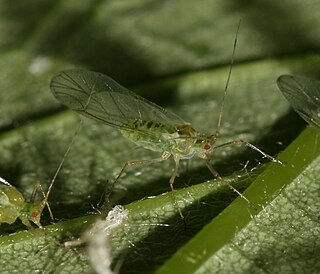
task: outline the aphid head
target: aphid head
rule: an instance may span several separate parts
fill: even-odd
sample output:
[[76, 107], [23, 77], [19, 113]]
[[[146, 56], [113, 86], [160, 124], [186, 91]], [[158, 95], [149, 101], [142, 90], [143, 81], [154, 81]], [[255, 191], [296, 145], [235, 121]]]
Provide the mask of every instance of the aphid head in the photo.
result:
[[30, 213], [29, 220], [31, 221], [35, 224], [40, 228], [42, 228], [42, 226], [40, 222], [40, 217], [41, 219], [42, 212], [45, 206], [45, 202], [43, 200], [41, 203], [35, 204], [30, 207], [30, 210], [29, 215]]
[[215, 142], [217, 138], [215, 135], [211, 135], [209, 136], [198, 136], [196, 142], [197, 152], [198, 157], [205, 159], [209, 157], [207, 156], [210, 155], [214, 147]]
[[208, 152], [210, 152], [214, 146], [215, 143], [217, 139], [216, 135], [211, 135], [207, 137], [203, 140], [203, 149]]
[[21, 212], [19, 217], [23, 224], [27, 226], [29, 229], [34, 227], [30, 224], [30, 221], [35, 224], [40, 228], [42, 228], [42, 226], [40, 222], [41, 215], [45, 205], [45, 203], [43, 200], [42, 202], [34, 204], [35, 203], [26, 203], [24, 208]]

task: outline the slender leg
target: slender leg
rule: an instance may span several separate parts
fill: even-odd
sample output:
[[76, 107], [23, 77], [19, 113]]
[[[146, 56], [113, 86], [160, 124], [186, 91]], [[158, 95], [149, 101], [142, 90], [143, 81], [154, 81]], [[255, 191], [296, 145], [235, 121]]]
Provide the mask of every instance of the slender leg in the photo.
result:
[[255, 146], [250, 143], [240, 139], [241, 140], [236, 140], [228, 142], [224, 144], [218, 145], [220, 146], [216, 146], [212, 149], [222, 148], [230, 146], [241, 145], [245, 145], [250, 148], [256, 151], [262, 155], [264, 156], [262, 157], [268, 158], [270, 161], [281, 164], [283, 165], [284, 163], [265, 153], [261, 150]]
[[178, 208], [179, 214], [185, 225], [186, 225], [185, 222], [184, 217], [182, 213], [180, 208], [179, 207], [177, 200], [175, 197], [174, 192], [175, 191], [173, 186], [175, 178], [177, 177], [179, 172], [179, 168], [180, 158], [176, 157], [174, 157], [175, 166], [171, 176], [169, 182], [173, 197], [174, 202], [177, 208]]
[[175, 178], [178, 176], [179, 170], [178, 172], [179, 166], [180, 158], [178, 158], [174, 157], [175, 166], [172, 174], [169, 181], [170, 186], [173, 192], [173, 186]]
[[[171, 154], [167, 152], [164, 152], [160, 158], [148, 160], [139, 160], [129, 161], [124, 163], [120, 172], [114, 181], [111, 185], [111, 189], [113, 189], [114, 186], [120, 178], [124, 172], [126, 168], [137, 165], [141, 165], [143, 164], [147, 165], [159, 162], [161, 162], [167, 159], [171, 156]], [[111, 193], [110, 193], [106, 196], [105, 200], [108, 201]]]
[[47, 206], [50, 216], [50, 217], [54, 223], [54, 220], [55, 222], [54, 217], [52, 211], [48, 202], [47, 200], [46, 202], [46, 195], [43, 189], [40, 181], [36, 181], [35, 183], [31, 197], [31, 202], [33, 203], [35, 202], [35, 198], [36, 194], [40, 188], [40, 190], [44, 198], [45, 205]]
[[[205, 160], [206, 165], [215, 178], [220, 179], [218, 180], [222, 180], [221, 176], [219, 174], [213, 167], [209, 162], [207, 159], [206, 162]], [[226, 182], [229, 188], [235, 192], [249, 204], [253, 206], [254, 207], [255, 207], [245, 196], [230, 184], [231, 183]]]
[[120, 172], [113, 183], [113, 185], [119, 180], [123, 173], [125, 169], [132, 166], [144, 164], [146, 165], [153, 164], [159, 162], [161, 162], [169, 158], [171, 154], [167, 152], [164, 152], [160, 158], [148, 160], [139, 160], [129, 161], [123, 164], [122, 168]]
[[[161, 162], [167, 159], [172, 155], [168, 152], [164, 152], [160, 158], [149, 160], [141, 160], [129, 161], [123, 164], [122, 168], [120, 172], [113, 183], [112, 188], [115, 184], [120, 178], [126, 168], [137, 165], [145, 164], [147, 165], [159, 162]], [[175, 166], [172, 174], [169, 181], [170, 189], [171, 187], [174, 202], [178, 209], [179, 213], [179, 214], [185, 225], [186, 226], [185, 220], [180, 208], [174, 195], [174, 188], [173, 186], [175, 178], [178, 176], [178, 173], [180, 158], [178, 158], [174, 157]]]

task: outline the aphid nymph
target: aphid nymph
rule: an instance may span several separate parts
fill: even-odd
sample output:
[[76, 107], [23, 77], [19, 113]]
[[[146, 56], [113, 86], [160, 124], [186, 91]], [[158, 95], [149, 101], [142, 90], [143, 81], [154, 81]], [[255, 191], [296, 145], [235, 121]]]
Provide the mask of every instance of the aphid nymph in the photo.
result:
[[[48, 188], [47, 193], [44, 193], [40, 182], [38, 180], [34, 186], [30, 201], [26, 201], [21, 192], [7, 181], [0, 176], [0, 224], [5, 223], [12, 224], [19, 218], [24, 225], [29, 229], [34, 228], [31, 223], [32, 222], [40, 228], [42, 228], [40, 221], [42, 213], [46, 205], [50, 214], [52, 221], [54, 221], [54, 218], [48, 202], [49, 196], [54, 183], [72, 146], [73, 143], [80, 128], [81, 124], [80, 123], [78, 128], [75, 132], [73, 137], [62, 159], [57, 168]], [[39, 202], [35, 202], [36, 195], [40, 189], [44, 199]]]
[[43, 200], [39, 202], [34, 202], [35, 195], [40, 188], [42, 192], [41, 186], [39, 181], [36, 182], [34, 188], [32, 196], [30, 201], [26, 201], [22, 194], [17, 189], [4, 179], [0, 177], [0, 182], [3, 184], [0, 184], [0, 223], [6, 223], [11, 224], [15, 222], [19, 218], [23, 224], [29, 228], [29, 229], [33, 228], [31, 222], [35, 224], [41, 228], [42, 226], [40, 222], [41, 215], [44, 208], [47, 203], [47, 199], [45, 194]]

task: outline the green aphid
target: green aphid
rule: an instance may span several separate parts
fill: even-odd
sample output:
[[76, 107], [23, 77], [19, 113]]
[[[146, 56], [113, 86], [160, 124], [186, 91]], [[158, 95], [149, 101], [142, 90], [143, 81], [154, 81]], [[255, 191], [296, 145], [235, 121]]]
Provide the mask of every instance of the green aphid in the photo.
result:
[[0, 195], [0, 223], [6, 223], [11, 224], [15, 222], [19, 218], [23, 224], [29, 228], [29, 229], [33, 228], [31, 222], [38, 226], [38, 227], [42, 228], [40, 221], [41, 215], [43, 210], [47, 203], [47, 198], [44, 194], [44, 199], [39, 202], [34, 202], [34, 198], [36, 193], [39, 188], [42, 190], [41, 187], [40, 182], [36, 182], [32, 196], [30, 201], [26, 201], [22, 194], [17, 189], [4, 179], [0, 177]]
[[[169, 183], [172, 190], [174, 181], [178, 175], [178, 171], [180, 160], [196, 157], [202, 158], [210, 171], [216, 178], [220, 178], [219, 174], [214, 169], [210, 162], [212, 154], [216, 149], [236, 145], [245, 145], [261, 154], [265, 157], [274, 162], [281, 163], [280, 161], [268, 155], [253, 145], [243, 140], [236, 140], [220, 145], [215, 145], [220, 133], [220, 128], [222, 115], [223, 103], [220, 110], [217, 128], [215, 133], [207, 136], [198, 132], [191, 124], [186, 122], [177, 115], [145, 99], [122, 86], [109, 77], [100, 73], [81, 69], [71, 69], [62, 71], [52, 78], [50, 86], [53, 94], [57, 100], [72, 110], [92, 119], [116, 128], [120, 130], [123, 135], [131, 141], [144, 148], [162, 153], [159, 158], [151, 160], [144, 160], [130, 161], [125, 163], [115, 181], [119, 179], [125, 168], [139, 164], [160, 162], [169, 159], [172, 155], [175, 165]], [[227, 91], [227, 85], [226, 85], [223, 102]], [[230, 186], [235, 191], [244, 198], [237, 190]]]

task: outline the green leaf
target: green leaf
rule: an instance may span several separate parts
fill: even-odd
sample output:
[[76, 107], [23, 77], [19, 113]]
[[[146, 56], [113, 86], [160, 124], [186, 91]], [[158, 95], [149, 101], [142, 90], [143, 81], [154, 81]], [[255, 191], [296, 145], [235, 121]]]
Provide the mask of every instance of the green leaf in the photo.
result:
[[[288, 163], [284, 166], [270, 164], [266, 170], [262, 173], [257, 178], [243, 194], [256, 205], [254, 209], [247, 208], [244, 200], [239, 197], [225, 210], [217, 217], [212, 220], [201, 232], [175, 254], [157, 273], [208, 273], [246, 273], [250, 272], [259, 273], [269, 272], [274, 273], [296, 273], [303, 270], [309, 274], [319, 268], [317, 249], [315, 243], [319, 238], [319, 215], [318, 211], [319, 199], [319, 187], [318, 180], [320, 155], [320, 148], [319, 143], [320, 133], [312, 128], [308, 128], [284, 151], [279, 155], [280, 159]], [[295, 159], [294, 164], [291, 159]]]
[[[190, 272], [229, 272], [259, 273], [264, 272], [299, 273], [304, 271], [315, 272], [320, 268], [311, 253], [318, 250], [319, 207], [317, 162], [318, 156], [317, 133], [308, 129], [297, 139], [305, 124], [290, 108], [277, 89], [275, 81], [280, 74], [295, 73], [319, 79], [319, 55], [315, 53], [319, 49], [320, 39], [316, 26], [320, 24], [318, 4], [311, 1], [254, 2], [249, 4], [221, 1], [77, 1], [63, 1], [34, 1], [27, 4], [23, 1], [4, 1], [0, 4], [1, 48], [0, 72], [0, 175], [16, 187], [26, 198], [30, 197], [35, 181], [40, 180], [46, 190], [72, 138], [80, 119], [76, 114], [63, 110], [49, 91], [49, 81], [57, 71], [73, 67], [80, 67], [105, 73], [132, 90], [176, 113], [202, 133], [211, 134], [215, 132], [218, 114], [229, 67], [231, 53], [238, 21], [242, 19], [234, 65], [223, 115], [221, 135], [217, 144], [240, 138], [253, 143], [268, 154], [276, 155], [282, 151], [286, 166], [270, 165], [258, 154], [244, 148], [231, 147], [224, 150], [217, 150], [212, 160], [215, 168], [224, 178], [220, 181], [214, 180], [200, 159], [192, 159], [189, 164], [180, 166], [180, 176], [175, 183], [175, 193], [171, 192], [168, 183], [172, 167], [172, 161], [129, 169], [113, 188], [112, 183], [125, 161], [137, 159], [152, 159], [160, 156], [128, 143], [117, 130], [85, 120], [82, 127], [55, 183], [49, 201], [57, 223], [50, 225], [48, 212], [43, 213], [42, 223], [46, 228], [29, 231], [18, 221], [14, 225], [0, 224], [0, 268], [3, 273], [33, 273], [37, 271], [67, 273], [87, 273], [91, 267], [84, 246], [65, 249], [64, 242], [80, 235], [99, 215], [93, 215], [103, 200], [103, 193], [112, 189], [111, 205], [124, 204], [129, 211], [129, 221], [113, 235], [112, 243], [115, 268], [120, 268], [120, 273], [146, 273], [186, 269]], [[242, 191], [253, 182], [245, 194], [256, 207], [257, 211], [240, 198], [229, 189], [228, 182]], [[186, 227], [179, 215], [177, 203], [185, 218]], [[261, 193], [265, 186], [262, 180], [273, 182]], [[197, 261], [192, 267], [186, 257]], [[286, 186], [283, 191], [278, 191], [282, 184]]]

